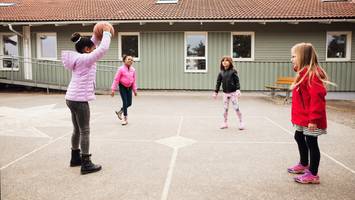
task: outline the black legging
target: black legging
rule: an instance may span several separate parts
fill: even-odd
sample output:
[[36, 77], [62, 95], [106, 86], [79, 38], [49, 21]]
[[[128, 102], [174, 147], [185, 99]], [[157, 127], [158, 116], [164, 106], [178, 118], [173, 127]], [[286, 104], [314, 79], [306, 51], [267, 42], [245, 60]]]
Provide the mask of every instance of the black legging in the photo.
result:
[[126, 87], [121, 84], [119, 84], [119, 89], [122, 101], [122, 105], [123, 104], [121, 109], [123, 112], [125, 117], [126, 116], [128, 115], [127, 108], [131, 106], [132, 102], [132, 89]]
[[299, 152], [300, 156], [300, 162], [303, 166], [307, 166], [308, 164], [308, 152], [309, 150], [310, 158], [310, 166], [309, 170], [313, 175], [317, 175], [320, 159], [320, 153], [317, 141], [318, 137], [310, 136], [305, 136], [302, 131], [296, 131], [294, 137], [298, 145]]

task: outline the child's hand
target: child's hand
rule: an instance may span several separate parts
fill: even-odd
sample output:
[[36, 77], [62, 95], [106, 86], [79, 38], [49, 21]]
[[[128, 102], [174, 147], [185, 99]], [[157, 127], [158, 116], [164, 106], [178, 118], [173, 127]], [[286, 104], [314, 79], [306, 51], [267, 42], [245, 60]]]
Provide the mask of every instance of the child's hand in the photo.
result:
[[112, 96], [110, 97], [114, 97], [115, 92], [113, 90], [110, 95]]
[[215, 100], [216, 99], [218, 94], [219, 93], [214, 92], [212, 96]]
[[309, 123], [308, 126], [308, 128], [310, 132], [314, 132], [317, 128], [317, 125], [312, 123]]
[[133, 91], [135, 97], [136, 95], [137, 97], [137, 92], [135, 91]]
[[103, 31], [105, 31], [110, 32], [111, 28], [108, 24], [105, 24], [103, 27]]
[[241, 96], [241, 92], [242, 91], [238, 90], [237, 89], [236, 94], [239, 98]]

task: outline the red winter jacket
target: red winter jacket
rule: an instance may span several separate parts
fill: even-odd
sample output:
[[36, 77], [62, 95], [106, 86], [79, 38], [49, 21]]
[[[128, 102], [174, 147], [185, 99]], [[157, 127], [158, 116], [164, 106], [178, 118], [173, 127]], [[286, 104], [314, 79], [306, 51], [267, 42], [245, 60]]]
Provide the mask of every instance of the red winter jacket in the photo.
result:
[[[317, 125], [317, 128], [322, 129], [327, 129], [326, 110], [326, 105], [325, 96], [327, 92], [321, 80], [315, 75], [314, 75], [309, 84], [309, 79], [307, 74], [303, 81], [297, 87], [293, 89], [292, 96], [292, 107], [291, 111], [292, 115], [292, 119], [291, 120], [293, 124], [301, 126], [308, 127], [308, 123], [313, 123]], [[299, 80], [307, 73], [307, 68], [305, 67], [300, 73]], [[320, 69], [319, 71], [320, 75], [321, 73]]]

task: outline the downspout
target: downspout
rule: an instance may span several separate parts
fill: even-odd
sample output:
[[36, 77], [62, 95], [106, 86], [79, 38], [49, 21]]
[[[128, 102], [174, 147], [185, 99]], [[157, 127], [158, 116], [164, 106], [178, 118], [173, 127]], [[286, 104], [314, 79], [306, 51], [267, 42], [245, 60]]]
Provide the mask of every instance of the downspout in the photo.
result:
[[17, 35], [21, 37], [23, 37], [23, 35], [15, 30], [13, 28], [11, 24], [8, 24], [10, 30], [16, 34]]

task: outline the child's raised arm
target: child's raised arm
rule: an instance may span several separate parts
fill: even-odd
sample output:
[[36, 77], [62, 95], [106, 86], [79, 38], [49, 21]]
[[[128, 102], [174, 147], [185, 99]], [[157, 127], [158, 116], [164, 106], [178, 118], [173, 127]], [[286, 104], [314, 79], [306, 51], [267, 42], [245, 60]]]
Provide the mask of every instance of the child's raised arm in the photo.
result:
[[111, 33], [107, 31], [104, 31], [103, 36], [103, 38], [100, 44], [95, 50], [88, 54], [83, 54], [84, 59], [88, 66], [90, 66], [97, 61], [102, 58], [109, 49], [110, 44], [111, 40]]

